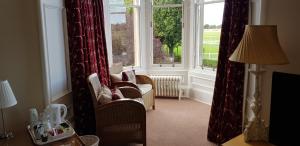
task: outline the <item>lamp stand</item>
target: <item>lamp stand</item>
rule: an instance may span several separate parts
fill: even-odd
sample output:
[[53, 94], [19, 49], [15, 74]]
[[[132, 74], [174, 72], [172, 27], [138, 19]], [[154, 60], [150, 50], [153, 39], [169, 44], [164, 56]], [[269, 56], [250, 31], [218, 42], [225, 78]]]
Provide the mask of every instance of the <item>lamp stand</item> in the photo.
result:
[[266, 71], [260, 70], [260, 68], [257, 64], [256, 66], [256, 70], [250, 70], [249, 72], [253, 74], [255, 77], [255, 85], [254, 98], [251, 104], [250, 105], [250, 109], [251, 107], [254, 116], [250, 119], [248, 123], [245, 127], [244, 134], [245, 138], [244, 136], [246, 142], [253, 141], [267, 141], [268, 139], [268, 128], [265, 124], [265, 122], [261, 117], [261, 110], [262, 108], [260, 91], [259, 84], [259, 80], [260, 76]]
[[3, 132], [4, 133], [0, 134], [0, 140], [4, 139], [8, 139], [13, 138], [13, 134], [11, 132], [7, 132], [5, 126], [4, 117], [4, 113], [2, 108], [1, 108], [2, 122]]

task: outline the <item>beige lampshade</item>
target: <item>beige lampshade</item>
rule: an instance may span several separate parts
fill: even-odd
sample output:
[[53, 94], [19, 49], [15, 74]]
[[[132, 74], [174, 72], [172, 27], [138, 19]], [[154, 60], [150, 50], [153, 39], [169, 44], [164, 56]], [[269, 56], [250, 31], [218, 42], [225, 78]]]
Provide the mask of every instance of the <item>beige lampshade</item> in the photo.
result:
[[277, 26], [273, 25], [247, 25], [242, 39], [236, 49], [230, 57], [229, 60], [232, 61], [251, 64], [258, 64], [273, 65], [288, 64], [289, 62], [279, 43], [278, 37], [277, 34]]
[[13, 92], [8, 81], [6, 80], [4, 81], [0, 81], [0, 108], [5, 108], [13, 106], [17, 104], [17, 102]]

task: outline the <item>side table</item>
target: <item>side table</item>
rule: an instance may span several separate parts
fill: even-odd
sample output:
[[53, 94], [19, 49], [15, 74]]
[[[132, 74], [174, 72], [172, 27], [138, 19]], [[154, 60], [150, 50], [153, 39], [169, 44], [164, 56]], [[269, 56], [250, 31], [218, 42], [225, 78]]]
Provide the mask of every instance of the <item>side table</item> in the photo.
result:
[[244, 135], [242, 134], [230, 140], [223, 144], [221, 145], [224, 146], [276, 146], [271, 144], [270, 143], [264, 142], [250, 142], [246, 143], [244, 140]]

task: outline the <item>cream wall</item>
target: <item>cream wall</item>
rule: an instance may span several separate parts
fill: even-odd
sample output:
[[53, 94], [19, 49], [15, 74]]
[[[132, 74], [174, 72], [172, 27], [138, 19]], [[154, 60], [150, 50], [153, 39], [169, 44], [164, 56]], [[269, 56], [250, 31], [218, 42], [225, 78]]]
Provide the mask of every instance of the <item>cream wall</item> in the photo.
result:
[[[264, 12], [264, 20], [262, 20], [263, 24], [273, 24], [277, 25], [278, 29], [278, 34], [280, 43], [290, 62], [291, 63], [287, 65], [275, 66], [266, 66], [267, 72], [263, 77], [262, 86], [262, 97], [264, 98], [263, 103], [263, 115], [268, 122], [269, 120], [270, 105], [271, 95], [271, 88], [272, 72], [275, 71], [290, 73], [296, 74], [300, 74], [300, 40], [299, 42], [300, 34], [300, 29], [298, 28], [300, 25], [300, 0], [284, 0], [286, 1], [278, 0], [268, 0], [265, 4], [263, 12]], [[287, 100], [291, 97], [283, 97], [282, 101], [283, 100]]]
[[[17, 134], [20, 130], [24, 130], [26, 124], [25, 121], [28, 121], [29, 115], [27, 110], [31, 107], [36, 107], [40, 110], [43, 106], [43, 86], [42, 79], [41, 56], [39, 40], [39, 35], [37, 5], [36, 0], [0, 0], [0, 79], [2, 80], [6, 79], [9, 80], [18, 102], [16, 106], [9, 108], [5, 111], [5, 118], [7, 126], [9, 129]], [[0, 129], [2, 130], [2, 125]]]

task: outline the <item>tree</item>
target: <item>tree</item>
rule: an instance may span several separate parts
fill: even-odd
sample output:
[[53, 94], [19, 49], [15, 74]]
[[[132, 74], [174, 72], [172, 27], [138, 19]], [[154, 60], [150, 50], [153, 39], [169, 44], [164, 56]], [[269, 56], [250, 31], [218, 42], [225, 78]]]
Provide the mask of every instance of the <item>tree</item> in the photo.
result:
[[209, 24], [205, 24], [204, 27], [204, 29], [209, 29], [210, 25]]
[[[133, 4], [133, 0], [124, 0], [124, 2], [125, 6], [132, 5]], [[132, 14], [133, 12], [133, 8], [131, 7], [126, 7], [127, 13]]]
[[[181, 21], [182, 17], [182, 7], [171, 7], [169, 8], [154, 8], [153, 14], [154, 26], [154, 37], [159, 39], [162, 43], [168, 47], [170, 57], [171, 56], [173, 56], [174, 50], [176, 47], [181, 46], [182, 36], [182, 25]], [[154, 4], [156, 5], [165, 4], [177, 4], [182, 2], [182, 0], [154, 0]]]

